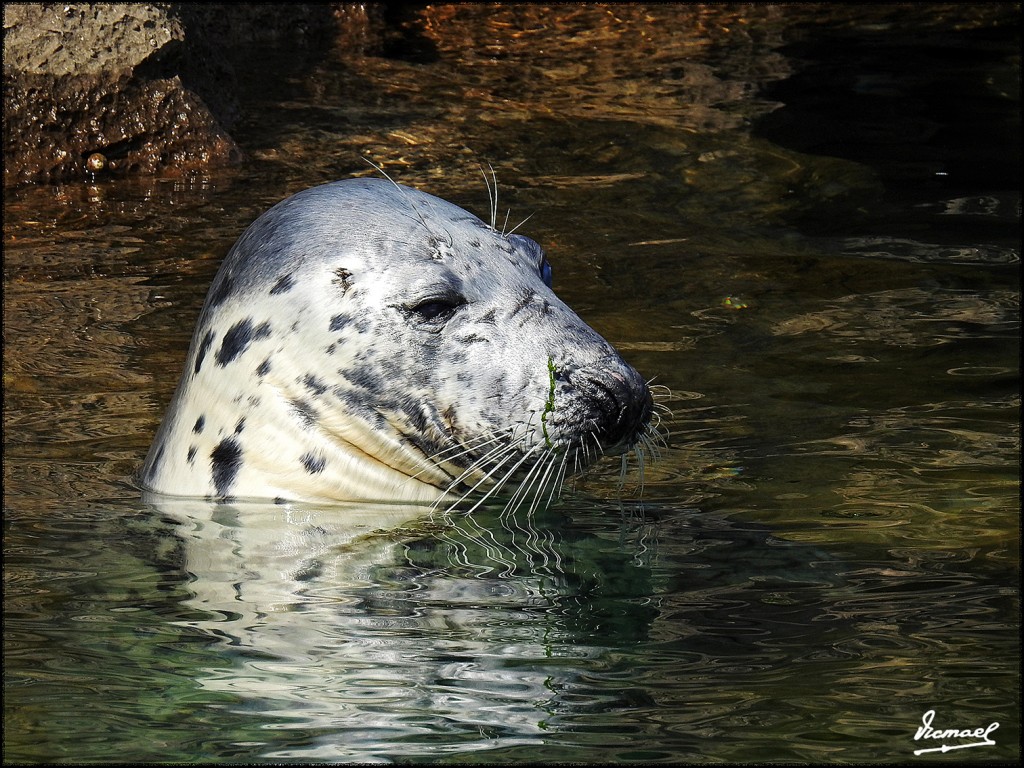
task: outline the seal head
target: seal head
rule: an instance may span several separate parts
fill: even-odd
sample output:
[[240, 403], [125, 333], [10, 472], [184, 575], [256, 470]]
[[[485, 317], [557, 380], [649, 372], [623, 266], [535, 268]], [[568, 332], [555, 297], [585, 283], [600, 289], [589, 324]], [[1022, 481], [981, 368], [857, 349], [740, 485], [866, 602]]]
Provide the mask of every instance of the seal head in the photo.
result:
[[648, 436], [653, 400], [644, 379], [552, 292], [550, 265], [538, 243], [518, 234], [505, 235], [459, 207], [431, 195], [384, 180], [355, 178], [308, 189], [283, 201], [259, 217], [232, 247], [212, 284], [196, 328], [182, 377], [141, 471], [142, 486], [155, 493], [223, 500], [247, 498], [322, 502], [352, 500], [430, 502], [492, 492], [509, 482], [543, 491], [591, 464], [601, 455], [624, 453]]

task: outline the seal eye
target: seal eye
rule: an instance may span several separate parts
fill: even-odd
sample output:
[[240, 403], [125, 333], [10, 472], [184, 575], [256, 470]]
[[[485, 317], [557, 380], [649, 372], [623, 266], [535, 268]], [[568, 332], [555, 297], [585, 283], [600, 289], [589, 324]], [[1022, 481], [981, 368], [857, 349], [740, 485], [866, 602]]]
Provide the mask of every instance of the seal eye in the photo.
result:
[[457, 299], [449, 298], [439, 298], [429, 299], [413, 306], [408, 309], [409, 313], [418, 320], [427, 323], [439, 325], [448, 321], [465, 302], [461, 297]]

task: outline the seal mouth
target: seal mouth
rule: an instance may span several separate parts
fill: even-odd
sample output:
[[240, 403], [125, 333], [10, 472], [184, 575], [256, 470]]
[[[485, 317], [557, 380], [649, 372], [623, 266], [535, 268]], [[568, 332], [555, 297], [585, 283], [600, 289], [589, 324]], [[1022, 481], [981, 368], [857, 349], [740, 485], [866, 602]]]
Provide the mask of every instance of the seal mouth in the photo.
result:
[[515, 427], [468, 437], [462, 433], [452, 412], [444, 412], [448, 446], [427, 458], [448, 475], [448, 482], [440, 484], [444, 496], [435, 505], [451, 510], [467, 501], [469, 513], [490, 499], [507, 498], [506, 512], [522, 508], [530, 512], [560, 496], [567, 477], [582, 473], [604, 456], [622, 456], [622, 472], [626, 471], [627, 453], [635, 453], [642, 487], [644, 463], [648, 455], [656, 457], [661, 436], [652, 421], [656, 421], [654, 395], [641, 375], [615, 355], [592, 364], [569, 371], [550, 365], [551, 385], [544, 407]]

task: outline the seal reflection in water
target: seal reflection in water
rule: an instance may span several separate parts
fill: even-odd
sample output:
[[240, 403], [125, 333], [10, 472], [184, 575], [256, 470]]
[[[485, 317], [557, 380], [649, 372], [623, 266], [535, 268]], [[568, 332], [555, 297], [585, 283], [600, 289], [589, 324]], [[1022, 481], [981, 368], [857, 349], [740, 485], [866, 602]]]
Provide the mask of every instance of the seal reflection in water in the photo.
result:
[[548, 502], [568, 477], [604, 456], [636, 451], [641, 467], [645, 449], [653, 448], [652, 397], [644, 378], [552, 292], [550, 265], [538, 243], [526, 237], [496, 230], [476, 217], [443, 199], [381, 179], [353, 179], [311, 188], [286, 199], [259, 217], [232, 247], [211, 286], [189, 349], [186, 367], [140, 474], [143, 487], [155, 493], [222, 501], [246, 498], [319, 502], [369, 500], [456, 504], [466, 498], [481, 500], [505, 487], [515, 504]]

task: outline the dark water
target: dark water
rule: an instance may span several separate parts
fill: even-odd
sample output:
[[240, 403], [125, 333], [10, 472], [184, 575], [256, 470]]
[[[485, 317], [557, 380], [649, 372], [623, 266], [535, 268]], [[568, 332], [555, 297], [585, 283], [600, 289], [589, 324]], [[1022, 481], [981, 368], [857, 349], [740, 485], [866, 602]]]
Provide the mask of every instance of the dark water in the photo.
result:
[[[260, 53], [239, 135], [251, 159], [245, 167], [185, 180], [103, 181], [4, 193], [4, 761], [200, 761], [637, 762], [1012, 760], [1019, 758], [1019, 11], [1013, 6], [760, 6], [515, 7], [422, 11], [429, 23], [376, 58], [321, 51]], [[667, 447], [639, 490], [635, 473], [619, 488], [618, 466], [601, 466], [548, 511], [427, 518], [396, 507], [163, 508], [143, 503], [131, 482], [176, 381], [198, 309], [220, 258], [249, 221], [286, 194], [326, 180], [373, 172], [360, 157], [382, 164], [392, 176], [485, 214], [489, 205], [479, 166], [493, 165], [510, 218], [548, 249], [558, 292], [647, 375], [674, 391]], [[988, 729], [994, 745], [964, 747], [976, 739], [914, 739], [928, 710], [935, 729]]]

